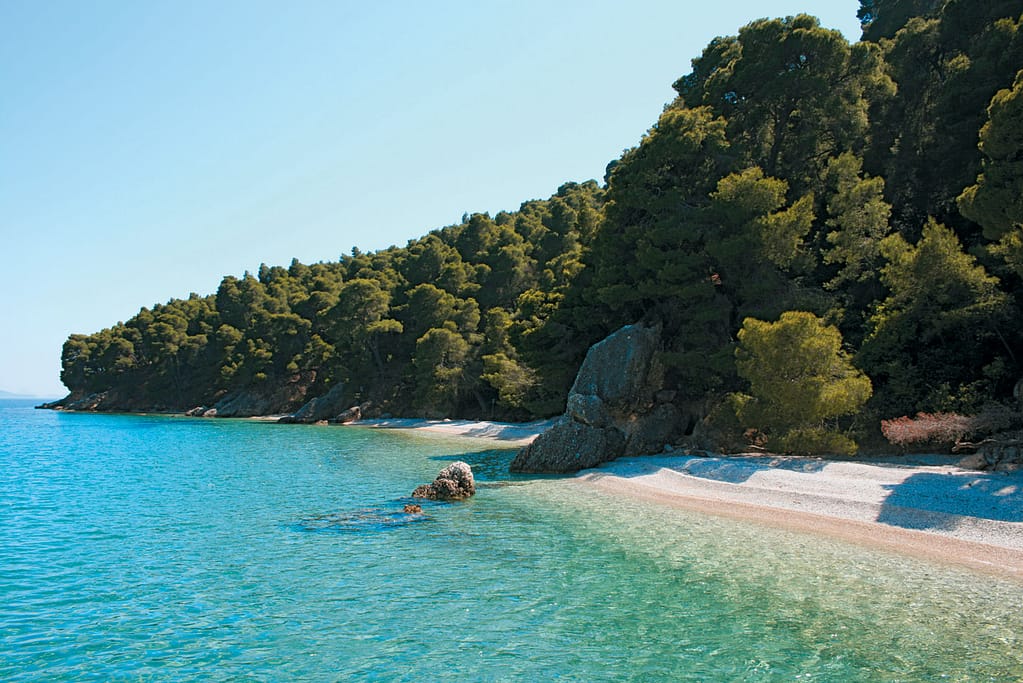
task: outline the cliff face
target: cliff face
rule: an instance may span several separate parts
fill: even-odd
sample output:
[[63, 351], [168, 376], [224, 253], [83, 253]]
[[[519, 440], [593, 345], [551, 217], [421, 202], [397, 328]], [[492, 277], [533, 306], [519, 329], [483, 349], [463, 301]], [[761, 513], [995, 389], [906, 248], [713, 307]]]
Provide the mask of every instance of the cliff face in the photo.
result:
[[690, 422], [673, 403], [676, 392], [664, 389], [664, 369], [657, 356], [662, 344], [660, 328], [638, 324], [624, 327], [590, 348], [568, 396], [566, 412], [561, 421], [541, 435], [517, 455], [511, 465], [512, 472], [555, 473], [574, 472], [612, 460], [621, 455], [655, 454], [681, 438]]

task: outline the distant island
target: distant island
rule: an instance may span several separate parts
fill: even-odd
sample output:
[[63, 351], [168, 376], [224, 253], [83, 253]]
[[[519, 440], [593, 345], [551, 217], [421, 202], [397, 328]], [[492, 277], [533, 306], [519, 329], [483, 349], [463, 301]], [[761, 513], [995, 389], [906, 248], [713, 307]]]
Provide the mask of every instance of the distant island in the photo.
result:
[[22, 394], [0, 390], [0, 399], [22, 399], [39, 398], [41, 397], [23, 394]]
[[[314, 264], [262, 265], [253, 273], [224, 277], [216, 293], [171, 300], [97, 333], [72, 335], [63, 347], [61, 379], [72, 393], [50, 407], [81, 410], [172, 411], [210, 416], [283, 415], [300, 422], [388, 415], [522, 421], [562, 414], [588, 348], [632, 324], [649, 339], [644, 407], [628, 396], [629, 410], [659, 411], [675, 425], [660, 441], [735, 450], [852, 454], [865, 448], [949, 448], [1021, 427], [1019, 401], [1023, 388], [1023, 203], [1023, 35], [1020, 3], [862, 1], [863, 39], [854, 44], [808, 15], [760, 20], [712, 41], [673, 86], [677, 95], [635, 146], [609, 164], [603, 181], [567, 182], [547, 199], [525, 201], [516, 212], [474, 214], [399, 247]], [[628, 421], [633, 414], [603, 414], [585, 397], [601, 395], [577, 386], [568, 410], [578, 423]]]

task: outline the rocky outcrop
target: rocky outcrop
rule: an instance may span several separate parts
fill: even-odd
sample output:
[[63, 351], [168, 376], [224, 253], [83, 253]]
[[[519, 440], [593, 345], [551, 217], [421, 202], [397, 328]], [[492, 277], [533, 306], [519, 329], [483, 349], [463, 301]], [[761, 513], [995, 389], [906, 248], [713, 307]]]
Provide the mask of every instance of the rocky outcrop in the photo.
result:
[[259, 387], [227, 392], [218, 392], [211, 396], [182, 395], [172, 392], [168, 396], [155, 400], [137, 386], [122, 386], [100, 392], [88, 393], [76, 390], [61, 400], [38, 406], [45, 409], [91, 412], [133, 412], [182, 413], [194, 417], [248, 417], [276, 415], [293, 411], [307, 403], [309, 391], [316, 388], [317, 372], [311, 370], [294, 373], [279, 383], [263, 383]]
[[443, 468], [434, 481], [430, 484], [419, 486], [412, 493], [412, 497], [446, 501], [467, 499], [475, 494], [475, 486], [473, 474], [470, 466], [466, 462], [458, 461]]
[[306, 403], [297, 411], [280, 419], [281, 423], [291, 423], [312, 424], [324, 420], [328, 420], [342, 411], [345, 404], [345, 384], [338, 382], [324, 395], [314, 398]]
[[[42, 409], [91, 412], [131, 412], [139, 410], [128, 397], [115, 390], [94, 393], [74, 392], [59, 400], [39, 405], [38, 408]], [[153, 412], [166, 412], [170, 410], [167, 406], [146, 406], [145, 410]]]
[[1002, 471], [1015, 471], [1023, 469], [1023, 431], [1016, 431], [997, 434], [978, 443], [960, 443], [955, 450], [965, 447], [976, 450], [975, 453], [960, 460], [959, 465], [967, 469]]
[[273, 414], [275, 403], [270, 397], [263, 394], [249, 391], [231, 392], [225, 396], [212, 408], [214, 417], [244, 417], [263, 416]]
[[565, 417], [519, 452], [509, 468], [514, 472], [551, 473], [568, 473], [595, 466], [623, 455], [638, 455], [659, 452], [678, 438], [688, 422], [673, 403], [677, 392], [664, 388], [664, 369], [658, 359], [661, 342], [661, 328], [638, 324], [624, 327], [590, 348], [568, 396]]
[[331, 421], [338, 424], [350, 424], [361, 419], [367, 408], [367, 404], [360, 406], [353, 406], [346, 409], [335, 416]]
[[84, 395], [77, 395], [73, 393], [61, 399], [55, 401], [43, 403], [36, 407], [40, 409], [57, 410], [55, 411], [67, 410], [71, 411], [78, 410], [88, 411], [95, 410], [102, 404], [106, 395], [104, 391], [103, 393], [99, 393]]
[[316, 381], [316, 371], [303, 371], [290, 376], [287, 381], [268, 390], [246, 390], [231, 392], [222, 397], [213, 407], [216, 417], [250, 417], [274, 415], [288, 413], [305, 404], [308, 400], [307, 394]]
[[612, 427], [598, 427], [568, 419], [564, 419], [539, 435], [534, 441], [519, 452], [510, 467], [512, 472], [569, 473], [596, 466], [614, 458], [623, 451], [625, 443], [623, 433]]

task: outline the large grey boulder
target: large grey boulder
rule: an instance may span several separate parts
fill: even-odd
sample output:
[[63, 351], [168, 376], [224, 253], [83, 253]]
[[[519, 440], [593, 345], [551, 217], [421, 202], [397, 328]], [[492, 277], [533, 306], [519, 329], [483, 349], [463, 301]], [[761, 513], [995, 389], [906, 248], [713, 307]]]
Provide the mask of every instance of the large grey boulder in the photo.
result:
[[661, 345], [660, 328], [637, 324], [623, 327], [590, 348], [569, 393], [570, 398], [574, 395], [598, 397], [609, 408], [621, 411], [636, 407], [651, 400], [654, 393], [661, 386], [651, 389], [650, 379], [660, 380], [660, 377], [650, 378], [654, 358]]
[[433, 482], [429, 484], [417, 487], [412, 493], [412, 497], [438, 500], [462, 500], [470, 497], [475, 494], [474, 477], [471, 468], [466, 462], [457, 461], [442, 469]]
[[362, 405], [364, 406], [352, 406], [342, 411], [329, 421], [339, 424], [350, 424], [361, 419], [367, 404]]
[[650, 454], [661, 452], [666, 445], [674, 441], [683, 425], [682, 415], [677, 407], [669, 403], [655, 405], [651, 410], [632, 415], [621, 427], [626, 438], [625, 453], [628, 456]]
[[590, 348], [567, 398], [566, 413], [562, 420], [517, 454], [510, 467], [513, 472], [566, 473], [592, 467], [624, 455], [638, 455], [659, 452], [676, 438], [686, 422], [677, 407], [671, 403], [677, 392], [664, 389], [664, 370], [657, 358], [661, 343], [661, 328], [637, 324], [624, 327]]
[[510, 466], [511, 472], [534, 473], [569, 473], [596, 466], [613, 458], [622, 451], [625, 441], [623, 434], [613, 427], [601, 428], [570, 420], [563, 420], [539, 435], [536, 439], [517, 454]]

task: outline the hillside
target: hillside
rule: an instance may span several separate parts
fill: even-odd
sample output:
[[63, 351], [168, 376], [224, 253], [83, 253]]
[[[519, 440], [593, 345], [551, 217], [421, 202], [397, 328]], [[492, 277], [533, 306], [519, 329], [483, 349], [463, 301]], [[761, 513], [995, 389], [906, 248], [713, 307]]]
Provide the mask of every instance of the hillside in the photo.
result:
[[[261, 266], [255, 274], [224, 278], [216, 294], [171, 300], [95, 334], [70, 336], [63, 349], [61, 379], [71, 391], [68, 406], [99, 410], [182, 410], [217, 407], [217, 415], [289, 413], [322, 396], [316, 417], [358, 404], [369, 414], [521, 420], [558, 414], [586, 348], [622, 325], [642, 322], [664, 330], [659, 359], [676, 407], [690, 421], [712, 421], [724, 433], [795, 449], [876, 436], [879, 421], [922, 412], [976, 413], [993, 403], [1012, 404], [1022, 374], [1023, 326], [1019, 312], [1023, 266], [1023, 32], [1023, 2], [862, 0], [864, 39], [852, 45], [808, 15], [757, 21], [711, 42], [674, 84], [677, 95], [635, 147], [610, 163], [603, 182], [566, 183], [550, 199], [526, 201], [517, 212], [474, 215], [398, 247], [311, 265]], [[783, 356], [818, 354], [824, 366], [791, 368], [794, 377], [811, 378], [796, 395], [758, 379], [756, 366], [790, 371]]]

